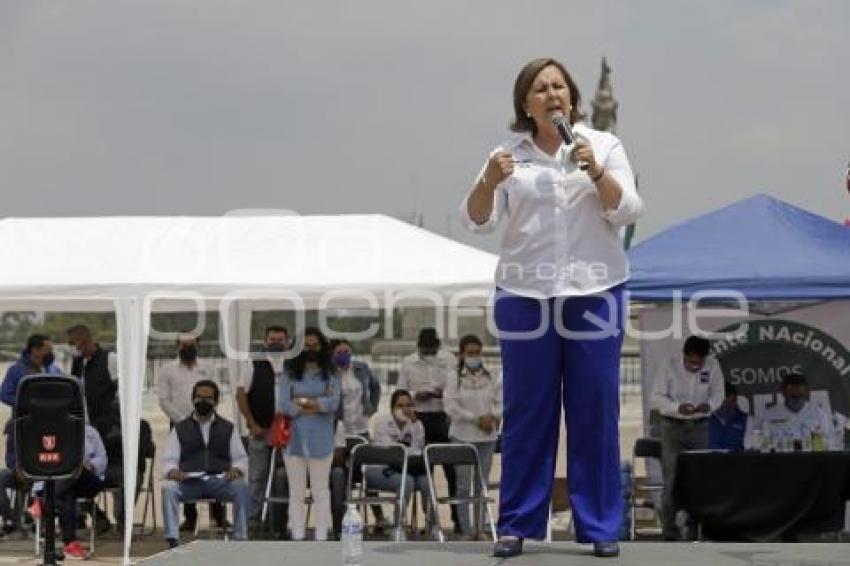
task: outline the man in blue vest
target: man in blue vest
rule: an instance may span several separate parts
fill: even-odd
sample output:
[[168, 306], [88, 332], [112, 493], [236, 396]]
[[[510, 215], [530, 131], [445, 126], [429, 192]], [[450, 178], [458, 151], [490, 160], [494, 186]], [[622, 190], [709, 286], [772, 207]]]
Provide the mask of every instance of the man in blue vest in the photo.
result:
[[162, 483], [163, 519], [166, 539], [172, 549], [179, 545], [178, 522], [178, 512], [180, 502], [206, 498], [232, 502], [234, 509], [233, 535], [235, 539], [245, 539], [247, 535], [247, 513], [251, 498], [249, 486], [245, 480], [248, 472], [248, 458], [241, 440], [233, 424], [215, 413], [220, 396], [218, 386], [212, 380], [200, 380], [193, 386], [192, 393], [194, 411], [190, 416], [176, 425], [169, 436], [162, 464], [163, 475], [167, 479]]

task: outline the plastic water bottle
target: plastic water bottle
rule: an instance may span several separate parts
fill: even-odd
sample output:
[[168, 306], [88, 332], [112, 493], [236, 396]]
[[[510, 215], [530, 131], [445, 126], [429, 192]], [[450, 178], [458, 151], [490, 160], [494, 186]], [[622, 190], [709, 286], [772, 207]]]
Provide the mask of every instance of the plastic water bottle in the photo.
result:
[[801, 435], [802, 451], [807, 452], [812, 452], [812, 432], [809, 426], [804, 423], [801, 427]]
[[752, 436], [752, 449], [756, 450], [760, 452], [764, 452], [769, 450], [769, 440], [765, 436], [760, 426], [757, 425], [753, 427]]
[[363, 522], [355, 504], [349, 504], [347, 511], [343, 519], [341, 533], [343, 564], [347, 566], [360, 566], [362, 562], [363, 548], [362, 550], [363, 528]]
[[816, 424], [814, 431], [812, 431], [812, 450], [817, 452], [824, 451], [826, 448], [824, 440], [824, 436], [820, 426]]

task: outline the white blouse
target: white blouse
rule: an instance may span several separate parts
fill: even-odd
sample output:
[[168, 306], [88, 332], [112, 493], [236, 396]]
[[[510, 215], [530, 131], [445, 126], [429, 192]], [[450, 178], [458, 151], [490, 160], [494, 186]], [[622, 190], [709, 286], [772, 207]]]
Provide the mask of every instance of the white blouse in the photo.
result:
[[491, 414], [501, 420], [503, 411], [503, 394], [500, 373], [481, 371], [473, 374], [465, 367], [458, 376], [457, 372], [448, 382], [444, 398], [445, 409], [451, 420], [449, 436], [464, 442], [482, 442], [495, 441], [499, 433], [498, 428], [488, 433], [478, 426], [479, 417]]
[[[629, 272], [620, 229], [634, 222], [643, 211], [643, 202], [636, 190], [633, 174], [621, 142], [612, 134], [591, 129], [583, 124], [575, 124], [574, 132], [590, 141], [597, 161], [622, 186], [622, 196], [617, 210], [604, 211], [593, 181], [569, 159], [573, 147], [562, 144], [554, 156], [550, 156], [535, 145], [529, 133], [518, 134], [493, 151], [509, 151], [516, 161], [514, 173], [497, 186], [491, 217], [479, 226], [469, 215], [466, 196], [460, 207], [461, 220], [468, 230], [482, 233], [492, 231], [504, 216], [507, 223], [502, 235], [499, 261], [494, 280], [498, 287], [519, 295], [537, 297], [588, 295], [606, 290], [627, 280]], [[487, 162], [477, 178], [482, 177]]]

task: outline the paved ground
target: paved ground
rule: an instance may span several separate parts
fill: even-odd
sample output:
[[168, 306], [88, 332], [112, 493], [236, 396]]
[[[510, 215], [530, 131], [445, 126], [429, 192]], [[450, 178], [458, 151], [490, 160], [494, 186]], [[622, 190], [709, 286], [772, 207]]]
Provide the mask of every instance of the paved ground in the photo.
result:
[[[710, 544], [632, 543], [622, 545], [622, 554], [617, 560], [604, 560], [590, 556], [588, 548], [571, 543], [531, 544], [522, 556], [509, 560], [495, 559], [490, 556], [491, 545], [484, 543], [406, 543], [400, 544], [366, 543], [362, 564], [372, 566], [399, 566], [429, 564], [444, 564], [454, 566], [479, 566], [500, 564], [546, 566], [597, 566], [604, 564], [627, 566], [794, 566], [838, 566], [850, 565], [850, 545], [826, 544]], [[145, 560], [141, 564], [153, 566], [189, 566], [238, 561], [261, 565], [280, 565], [341, 564], [340, 543], [237, 543], [205, 542], [195, 544]]]

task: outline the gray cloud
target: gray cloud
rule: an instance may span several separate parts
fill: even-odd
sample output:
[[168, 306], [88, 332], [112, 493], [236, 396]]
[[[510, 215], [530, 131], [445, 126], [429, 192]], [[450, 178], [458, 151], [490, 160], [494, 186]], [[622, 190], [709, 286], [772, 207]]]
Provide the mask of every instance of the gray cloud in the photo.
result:
[[430, 229], [493, 249], [494, 241], [466, 235], [450, 217], [489, 149], [501, 139], [510, 116], [510, 92], [517, 69], [529, 58], [550, 54], [567, 62], [588, 100], [592, 95], [602, 54], [614, 67], [614, 87], [620, 103], [620, 130], [650, 208], [638, 229], [644, 236], [695, 213], [764, 191], [838, 220], [850, 212], [841, 177], [850, 152], [846, 26], [850, 13], [847, 2], [718, 1], [690, 2], [547, 1], [525, 3], [366, 1], [299, 3], [205, 0], [21, 2], [0, 3], [0, 180], [3, 215], [220, 214], [235, 208], [276, 207], [311, 213], [379, 212], [398, 215], [419, 207]]

